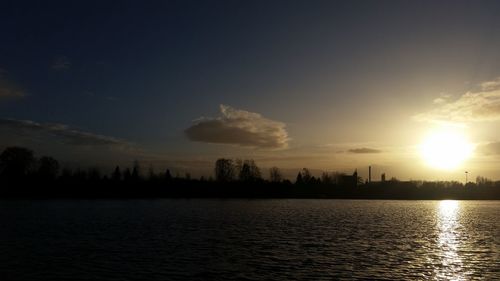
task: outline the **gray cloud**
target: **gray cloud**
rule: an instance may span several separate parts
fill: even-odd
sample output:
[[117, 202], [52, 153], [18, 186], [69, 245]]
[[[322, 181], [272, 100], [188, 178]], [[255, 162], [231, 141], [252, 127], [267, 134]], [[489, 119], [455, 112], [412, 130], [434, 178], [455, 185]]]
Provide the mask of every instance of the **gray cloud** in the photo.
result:
[[70, 68], [71, 67], [71, 63], [68, 57], [64, 56], [60, 55], [62, 56], [57, 56], [53, 61], [51, 67], [52, 69], [57, 70], [65, 70]]
[[5, 71], [1, 69], [0, 70], [0, 99], [21, 98], [25, 96], [25, 95], [24, 91], [8, 80], [5, 76]]
[[63, 124], [39, 123], [28, 120], [4, 119], [0, 119], [0, 128], [9, 129], [18, 135], [29, 136], [44, 134], [55, 137], [56, 139], [65, 144], [80, 146], [103, 146], [120, 148], [124, 149], [131, 148], [132, 144], [124, 140], [116, 138], [73, 129], [68, 126]]
[[439, 106], [430, 111], [418, 114], [412, 117], [418, 121], [443, 122], [457, 122], [461, 123], [466, 122], [470, 122], [493, 121], [500, 120], [500, 78], [496, 79], [496, 80], [484, 82], [479, 85], [479, 90], [474, 92], [470, 91], [464, 94], [453, 102], [448, 99], [440, 99], [437, 104]]
[[216, 118], [200, 118], [190, 127], [185, 130], [185, 134], [190, 140], [194, 141], [210, 143], [229, 144], [252, 147], [265, 148], [287, 148], [289, 138], [284, 123], [265, 118], [259, 114], [237, 109], [224, 105], [220, 105], [221, 116]]
[[488, 142], [490, 143], [481, 144], [476, 147], [476, 151], [482, 154], [487, 155], [500, 155], [500, 142]]
[[380, 153], [383, 151], [376, 149], [368, 148], [362, 147], [364, 148], [358, 148], [350, 149], [347, 151], [351, 153], [362, 154]]

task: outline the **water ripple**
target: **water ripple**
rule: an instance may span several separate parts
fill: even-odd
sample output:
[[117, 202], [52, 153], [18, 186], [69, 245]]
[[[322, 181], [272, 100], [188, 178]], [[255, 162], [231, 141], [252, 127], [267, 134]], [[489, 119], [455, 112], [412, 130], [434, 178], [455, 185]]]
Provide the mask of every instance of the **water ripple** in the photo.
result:
[[0, 280], [215, 280], [367, 280], [500, 280], [500, 217], [500, 202], [490, 201], [366, 201], [344, 200], [136, 200], [94, 201], [76, 200], [26, 201], [2, 201], [0, 205], [0, 252]]

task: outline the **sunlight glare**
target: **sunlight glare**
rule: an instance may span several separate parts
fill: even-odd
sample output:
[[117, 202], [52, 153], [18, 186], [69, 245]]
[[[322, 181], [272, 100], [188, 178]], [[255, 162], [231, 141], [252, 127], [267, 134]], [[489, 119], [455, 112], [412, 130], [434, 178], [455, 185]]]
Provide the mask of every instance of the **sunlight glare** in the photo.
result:
[[452, 170], [456, 168], [472, 155], [473, 150], [473, 146], [464, 135], [457, 131], [453, 130], [442, 129], [431, 133], [425, 138], [420, 147], [420, 153], [427, 165], [433, 168], [445, 170]]
[[460, 206], [459, 201], [451, 200], [441, 200], [438, 205], [437, 220], [438, 224], [438, 233], [437, 248], [440, 253], [439, 255], [441, 259], [440, 266], [435, 267], [435, 271], [437, 280], [466, 280], [465, 276], [463, 276], [463, 260], [459, 253], [461, 242], [460, 221], [459, 216]]
[[441, 216], [442, 217], [447, 218], [454, 217], [457, 211], [458, 207], [458, 201], [452, 200], [443, 200], [439, 202], [439, 212]]

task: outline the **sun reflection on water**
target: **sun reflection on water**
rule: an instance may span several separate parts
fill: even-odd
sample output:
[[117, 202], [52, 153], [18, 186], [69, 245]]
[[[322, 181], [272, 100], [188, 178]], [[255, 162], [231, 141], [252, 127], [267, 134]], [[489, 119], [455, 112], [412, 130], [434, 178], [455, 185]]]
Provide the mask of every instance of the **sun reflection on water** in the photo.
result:
[[444, 200], [439, 203], [437, 220], [438, 226], [438, 238], [437, 245], [441, 262], [440, 266], [436, 267], [436, 276], [438, 280], [464, 280], [467, 278], [463, 274], [463, 262], [461, 257], [458, 252], [460, 244], [460, 223], [458, 214], [460, 210], [460, 204], [458, 201], [450, 200]]

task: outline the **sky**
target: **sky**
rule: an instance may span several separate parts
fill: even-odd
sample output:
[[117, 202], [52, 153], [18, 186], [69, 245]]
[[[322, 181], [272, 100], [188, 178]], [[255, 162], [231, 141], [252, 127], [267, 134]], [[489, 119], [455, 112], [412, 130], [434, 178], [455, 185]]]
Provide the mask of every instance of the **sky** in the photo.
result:
[[[365, 178], [370, 164], [375, 176], [385, 172], [388, 178], [462, 181], [466, 170], [471, 178], [479, 175], [500, 179], [500, 67], [500, 2], [496, 1], [44, 1], [1, 1], [0, 6], [0, 149], [14, 145], [29, 147], [39, 155], [53, 155], [65, 165], [110, 167], [130, 164], [136, 159], [159, 170], [169, 168], [180, 173], [188, 172], [195, 176], [211, 174], [216, 158], [253, 158], [262, 169], [278, 166], [289, 176], [306, 167], [315, 172], [323, 171], [358, 172]], [[452, 169], [437, 169], [424, 160], [420, 148], [426, 137], [444, 130], [454, 130], [474, 148], [471, 154]]]

